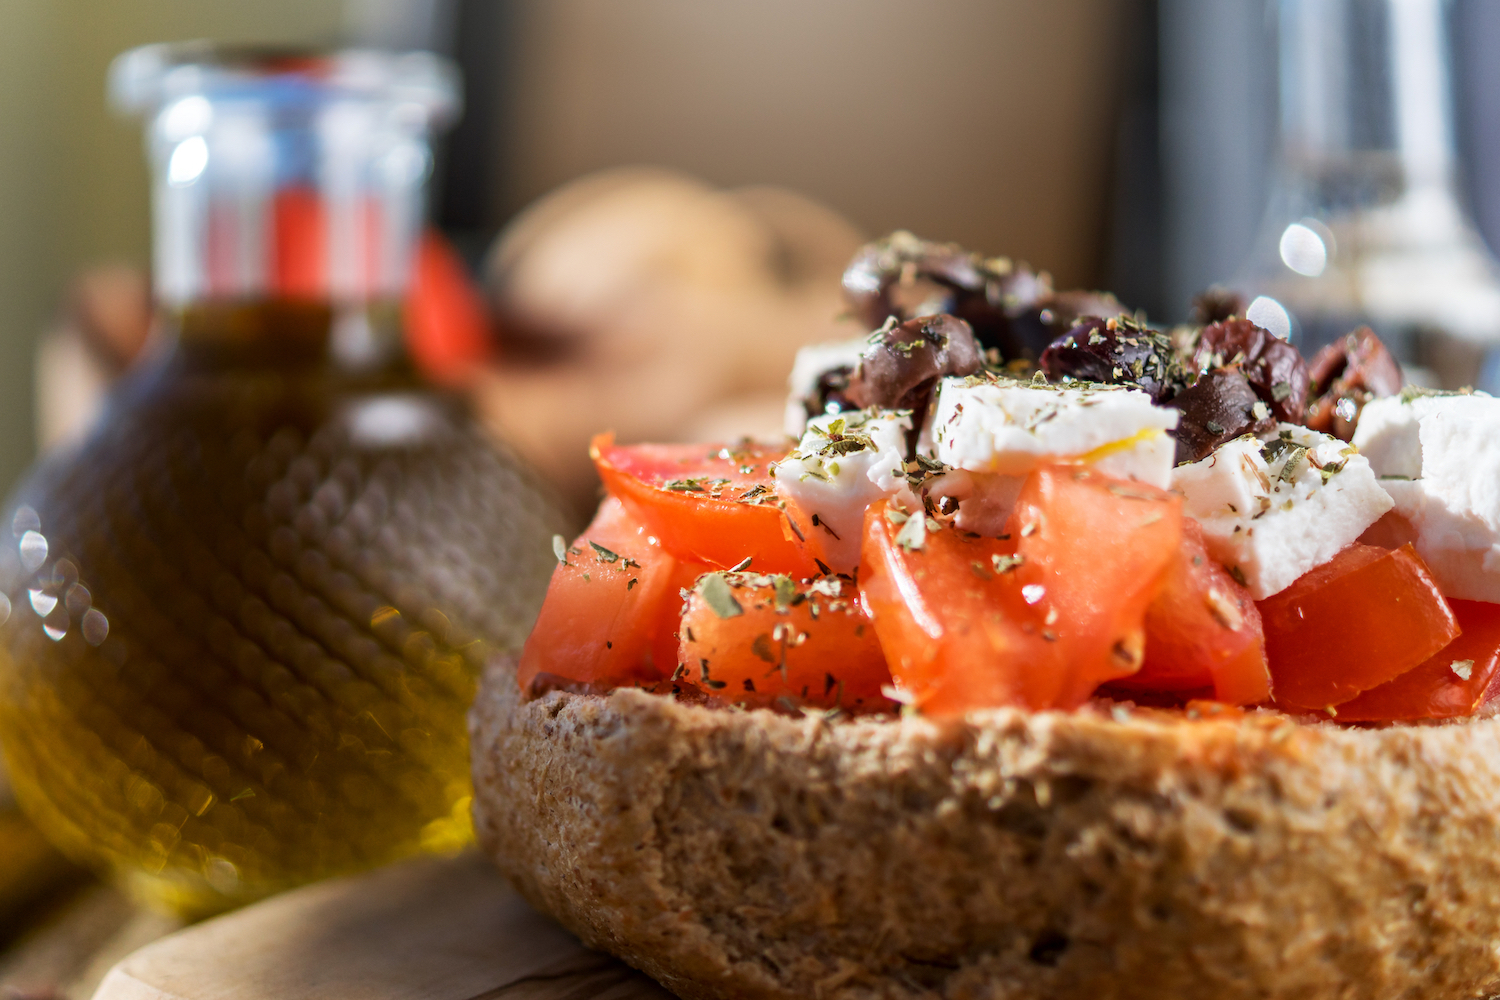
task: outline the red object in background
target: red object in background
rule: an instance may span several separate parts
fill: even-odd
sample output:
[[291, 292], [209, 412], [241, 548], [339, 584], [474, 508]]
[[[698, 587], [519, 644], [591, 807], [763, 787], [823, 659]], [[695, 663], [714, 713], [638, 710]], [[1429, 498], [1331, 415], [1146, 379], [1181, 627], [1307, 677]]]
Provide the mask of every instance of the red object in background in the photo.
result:
[[[441, 233], [429, 227], [418, 242], [405, 307], [406, 344], [413, 360], [425, 376], [439, 384], [460, 384], [472, 369], [488, 360], [494, 352], [490, 321], [483, 298], [460, 255]], [[273, 208], [271, 248], [272, 287], [278, 295], [296, 299], [323, 298], [329, 294], [327, 223], [325, 207], [316, 192], [305, 187], [278, 191]], [[366, 232], [375, 233], [380, 222], [371, 205], [364, 224]], [[363, 260], [367, 280], [375, 271], [374, 259]]]
[[1463, 633], [1427, 660], [1406, 673], [1337, 707], [1339, 721], [1398, 721], [1431, 718], [1451, 718], [1468, 716], [1495, 694], [1490, 688], [1495, 683], [1500, 665], [1500, 604], [1450, 599], [1449, 603]]
[[462, 259], [450, 242], [438, 231], [428, 228], [419, 243], [405, 313], [408, 348], [416, 364], [426, 376], [441, 384], [455, 384], [492, 356], [494, 344], [489, 317], [485, 304]]
[[322, 204], [316, 192], [307, 188], [290, 188], [277, 193], [272, 211], [272, 283], [276, 293], [287, 298], [318, 298], [327, 294], [326, 241], [326, 225]]
[[1411, 545], [1392, 550], [1354, 543], [1325, 565], [1310, 571], [1285, 590], [1259, 603], [1275, 701], [1282, 706], [1312, 710], [1336, 707], [1417, 667], [1453, 641], [1459, 635], [1459, 623]]

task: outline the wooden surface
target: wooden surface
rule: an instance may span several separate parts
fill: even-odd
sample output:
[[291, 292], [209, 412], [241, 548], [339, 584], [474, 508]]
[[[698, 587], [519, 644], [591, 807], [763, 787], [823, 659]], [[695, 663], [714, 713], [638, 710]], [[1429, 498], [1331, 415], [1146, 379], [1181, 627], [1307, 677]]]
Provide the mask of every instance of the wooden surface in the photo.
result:
[[417, 860], [363, 876], [310, 886], [172, 934], [129, 955], [107, 974], [94, 1000], [463, 1000], [669, 1000], [670, 995], [647, 978], [604, 955], [586, 950], [575, 938], [529, 908], [485, 860], [469, 854], [458, 858]]

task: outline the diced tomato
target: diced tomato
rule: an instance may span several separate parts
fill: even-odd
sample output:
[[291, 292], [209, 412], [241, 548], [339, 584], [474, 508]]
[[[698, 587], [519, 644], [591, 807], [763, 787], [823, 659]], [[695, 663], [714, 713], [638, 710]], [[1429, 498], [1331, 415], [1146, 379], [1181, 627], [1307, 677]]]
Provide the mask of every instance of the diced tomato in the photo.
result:
[[731, 701], [752, 706], [769, 706], [784, 698], [798, 704], [858, 711], [890, 707], [880, 688], [892, 681], [870, 620], [860, 606], [852, 584], [833, 576], [799, 584], [784, 576], [770, 578], [756, 574], [716, 573], [701, 578], [688, 601], [679, 632], [680, 680]]
[[1159, 594], [1146, 613], [1145, 663], [1140, 671], [1113, 684], [1120, 691], [1181, 692], [1212, 691], [1215, 701], [1231, 705], [1257, 704], [1269, 700], [1270, 684], [1259, 611], [1249, 593], [1205, 549], [1201, 527], [1193, 519], [1184, 519], [1182, 544]]
[[677, 628], [682, 606], [680, 591], [709, 569], [705, 564], [676, 559], [649, 538], [646, 530], [619, 501], [611, 498], [603, 503], [593, 523], [567, 551], [567, 560], [556, 567], [537, 621], [523, 649], [518, 672], [523, 691], [563, 683], [597, 688], [658, 681], [670, 675], [677, 665]]
[[668, 551], [682, 558], [693, 559], [720, 568], [734, 567], [750, 556], [755, 572], [784, 573], [803, 579], [821, 572], [785, 513], [784, 502], [776, 495], [768, 467], [786, 455], [786, 448], [745, 442], [733, 445], [615, 445], [611, 435], [601, 435], [592, 440], [590, 452], [608, 493], [620, 499]]
[[1449, 604], [1462, 631], [1458, 637], [1433, 656], [1411, 670], [1336, 707], [1339, 721], [1390, 721], [1469, 716], [1480, 707], [1500, 665], [1500, 605], [1485, 602], [1450, 600]]
[[958, 714], [975, 707], [1033, 704], [1030, 674], [1039, 669], [1046, 652], [1041, 634], [1043, 613], [1025, 604], [1014, 571], [1015, 542], [968, 535], [953, 528], [927, 532], [919, 547], [906, 547], [899, 540], [907, 516], [883, 504], [873, 504], [866, 513], [859, 585], [893, 678], [929, 715]]
[[1329, 562], [1305, 574], [1285, 590], [1259, 603], [1276, 703], [1295, 708], [1317, 710], [1340, 705], [1411, 670], [1439, 652], [1459, 635], [1459, 624], [1418, 555], [1409, 544], [1392, 550], [1354, 543]]
[[917, 532], [887, 506], [875, 504], [867, 514], [860, 582], [893, 677], [928, 714], [947, 715], [984, 707], [1016, 705], [1037, 709], [1077, 707], [1102, 683], [1136, 672], [1142, 663], [1145, 615], [1181, 545], [1181, 498], [1165, 491], [1114, 479], [1074, 466], [1049, 466], [1032, 473], [1020, 492], [1006, 539], [980, 538], [950, 528]]

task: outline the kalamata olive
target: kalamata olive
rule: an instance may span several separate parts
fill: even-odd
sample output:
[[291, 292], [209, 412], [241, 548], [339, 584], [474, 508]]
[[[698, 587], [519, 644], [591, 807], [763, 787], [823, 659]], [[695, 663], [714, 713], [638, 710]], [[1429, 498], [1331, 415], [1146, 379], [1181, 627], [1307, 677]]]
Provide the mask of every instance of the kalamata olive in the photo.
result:
[[1197, 461], [1212, 453], [1218, 446], [1245, 433], [1263, 434], [1274, 430], [1277, 422], [1240, 367], [1231, 366], [1211, 370], [1200, 375], [1194, 384], [1183, 389], [1166, 405], [1179, 410], [1181, 415], [1176, 433], [1176, 463]]
[[902, 323], [889, 322], [874, 334], [857, 367], [849, 377], [844, 394], [854, 406], [913, 410], [914, 424], [919, 424], [937, 380], [945, 375], [969, 375], [983, 368], [982, 353], [968, 322], [950, 315], [940, 314], [912, 319]]
[[1232, 319], [1205, 326], [1199, 334], [1193, 358], [1194, 367], [1201, 372], [1239, 364], [1256, 394], [1269, 406], [1272, 414], [1280, 421], [1299, 423], [1304, 419], [1309, 383], [1307, 364], [1294, 346], [1246, 319]]
[[1005, 358], [1026, 357], [1012, 328], [1016, 319], [1053, 294], [1049, 276], [1004, 257], [988, 258], [955, 245], [926, 241], [902, 230], [862, 247], [843, 274], [844, 294], [856, 316], [872, 330], [893, 316], [901, 323], [919, 316], [946, 313], [968, 321], [981, 346], [997, 348]]
[[1129, 310], [1108, 292], [1070, 290], [1057, 292], [1038, 300], [1034, 305], [1011, 319], [1009, 330], [1010, 350], [1006, 357], [1037, 360], [1050, 344], [1086, 317], [1105, 319], [1130, 315]]
[[1068, 377], [1080, 380], [1139, 386], [1150, 394], [1154, 402], [1165, 403], [1186, 383], [1186, 373], [1177, 359], [1170, 336], [1130, 317], [1099, 318], [1087, 316], [1047, 347], [1041, 356], [1041, 369], [1053, 381]]
[[1306, 422], [1311, 429], [1333, 434], [1347, 441], [1352, 439], [1360, 412], [1370, 399], [1391, 395], [1400, 391], [1404, 381], [1399, 364], [1368, 326], [1357, 329], [1321, 349], [1309, 364], [1310, 386]]
[[802, 402], [809, 418], [821, 415], [827, 412], [840, 412], [850, 409], [859, 409], [848, 399], [847, 392], [849, 379], [854, 370], [852, 366], [843, 365], [827, 370], [818, 376], [811, 395]]
[[1220, 285], [1212, 285], [1192, 299], [1190, 318], [1196, 324], [1203, 325], [1223, 322], [1237, 316], [1244, 317], [1247, 308], [1245, 298], [1235, 291]]

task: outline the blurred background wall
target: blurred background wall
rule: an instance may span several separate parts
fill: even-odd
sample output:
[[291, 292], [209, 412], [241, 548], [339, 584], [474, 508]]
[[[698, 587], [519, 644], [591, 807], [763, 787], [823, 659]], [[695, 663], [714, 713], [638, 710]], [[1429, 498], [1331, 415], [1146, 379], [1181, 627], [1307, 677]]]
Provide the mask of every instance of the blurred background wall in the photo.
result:
[[[1256, 234], [1273, 145], [1275, 80], [1268, 0], [767, 0], [752, 4], [665, 0], [0, 0], [0, 488], [8, 488], [33, 454], [32, 358], [34, 341], [65, 303], [70, 277], [83, 267], [116, 259], [144, 266], [147, 259], [147, 191], [138, 124], [113, 118], [104, 105], [104, 74], [112, 55], [146, 41], [191, 38], [310, 44], [344, 41], [445, 50], [462, 62], [470, 114], [448, 142], [437, 175], [435, 216], [475, 262], [500, 228], [532, 199], [591, 170], [618, 164], [663, 164], [721, 185], [780, 183], [825, 202], [869, 235], [899, 227], [1022, 258], [1053, 273], [1062, 287], [1110, 285], [1129, 303], [1167, 320], [1182, 316], [1190, 293], [1233, 270]], [[1471, 163], [1491, 163], [1500, 148], [1500, 60], [1486, 57], [1500, 38], [1500, 5], [1490, 0], [1454, 0], [1461, 137]], [[1471, 193], [1492, 243], [1500, 232], [1500, 178], [1470, 170]]]

